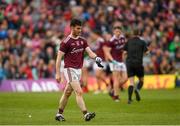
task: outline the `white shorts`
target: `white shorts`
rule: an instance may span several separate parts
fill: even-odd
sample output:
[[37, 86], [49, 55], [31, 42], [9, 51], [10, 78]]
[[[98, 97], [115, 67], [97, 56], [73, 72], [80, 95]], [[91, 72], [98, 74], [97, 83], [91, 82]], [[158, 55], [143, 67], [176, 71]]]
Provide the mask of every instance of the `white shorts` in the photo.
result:
[[118, 62], [118, 64], [110, 63], [109, 62], [110, 70], [111, 71], [121, 71], [126, 72], [127, 70], [126, 65], [122, 62]]
[[103, 68], [99, 67], [98, 66], [95, 61], [93, 65], [93, 69], [94, 71], [97, 70], [106, 70], [107, 63], [105, 62], [101, 62], [101, 63], [104, 67]]
[[88, 58], [84, 58], [83, 68], [84, 67], [86, 67], [87, 68], [92, 66], [94, 61], [94, 59]]
[[76, 81], [80, 81], [82, 72], [81, 73], [81, 69], [69, 68], [64, 68], [64, 75], [66, 79], [67, 83], [69, 83], [74, 81], [78, 82]]
[[63, 73], [64, 69], [64, 60], [62, 61], [61, 62], [60, 72]]

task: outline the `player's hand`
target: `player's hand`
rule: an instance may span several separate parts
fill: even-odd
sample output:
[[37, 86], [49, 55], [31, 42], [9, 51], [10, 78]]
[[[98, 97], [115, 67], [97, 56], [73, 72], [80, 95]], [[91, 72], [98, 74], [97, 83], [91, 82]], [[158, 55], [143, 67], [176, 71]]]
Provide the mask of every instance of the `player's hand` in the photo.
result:
[[95, 59], [96, 63], [98, 66], [99, 67], [103, 68], [104, 66], [100, 63], [102, 63], [102, 59], [100, 57], [96, 57]]
[[60, 74], [56, 74], [56, 76], [55, 77], [57, 82], [60, 83], [61, 82], [61, 78]]

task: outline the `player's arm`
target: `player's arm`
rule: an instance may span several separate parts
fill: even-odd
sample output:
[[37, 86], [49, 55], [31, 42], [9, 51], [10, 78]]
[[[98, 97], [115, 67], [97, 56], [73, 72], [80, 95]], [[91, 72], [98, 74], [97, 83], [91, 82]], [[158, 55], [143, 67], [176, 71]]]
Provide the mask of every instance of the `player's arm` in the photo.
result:
[[96, 62], [99, 67], [103, 67], [101, 63], [102, 61], [102, 59], [95, 54], [89, 47], [85, 47], [87, 48], [85, 49], [89, 56], [91, 58], [95, 59]]
[[124, 50], [122, 56], [123, 61], [125, 61], [125, 60], [127, 57], [127, 51]]
[[104, 47], [103, 45], [103, 51], [105, 55], [105, 56], [107, 59], [108, 60], [113, 61], [114, 60], [110, 52], [111, 50], [111, 48], [105, 45]]
[[148, 55], [149, 54], [151, 49], [151, 45], [150, 44], [146, 44], [145, 42], [144, 47], [144, 55]]
[[65, 53], [59, 50], [57, 55], [56, 62], [56, 76], [55, 77], [57, 82], [60, 83], [61, 79], [61, 76], [60, 71], [62, 58], [64, 54]]
[[124, 46], [123, 49], [123, 51], [122, 58], [124, 62], [127, 57], [128, 53], [127, 54], [128, 48], [128, 42], [130, 41], [127, 41]]
[[88, 47], [85, 49], [88, 54], [90, 58], [94, 59], [98, 56]]

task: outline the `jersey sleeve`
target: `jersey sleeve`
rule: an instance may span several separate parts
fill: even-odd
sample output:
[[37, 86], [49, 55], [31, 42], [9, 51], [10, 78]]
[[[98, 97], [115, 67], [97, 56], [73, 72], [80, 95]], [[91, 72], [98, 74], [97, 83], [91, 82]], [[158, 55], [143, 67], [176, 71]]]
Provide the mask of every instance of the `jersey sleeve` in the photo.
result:
[[60, 46], [59, 50], [65, 53], [67, 53], [68, 49], [68, 44], [63, 42], [60, 44]]
[[84, 41], [84, 48], [85, 50], [88, 46], [87, 41]]
[[113, 46], [113, 42], [112, 41], [108, 41], [106, 44], [106, 46], [110, 47], [111, 49]]

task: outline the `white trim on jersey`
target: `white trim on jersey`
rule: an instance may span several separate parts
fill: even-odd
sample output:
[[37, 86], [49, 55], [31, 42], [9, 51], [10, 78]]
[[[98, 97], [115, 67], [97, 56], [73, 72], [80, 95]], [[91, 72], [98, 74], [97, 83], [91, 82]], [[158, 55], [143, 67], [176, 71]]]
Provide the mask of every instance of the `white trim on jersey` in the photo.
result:
[[73, 37], [72, 32], [69, 36], [69, 37], [74, 39], [78, 39], [80, 36], [75, 37], [77, 38]]
[[61, 42], [66, 43], [69, 41], [70, 37], [71, 36], [68, 36]]
[[110, 40], [110, 42], [111, 42], [116, 39], [124, 38], [126, 37], [124, 35], [120, 35], [119, 38], [117, 38], [114, 34], [113, 36]]

